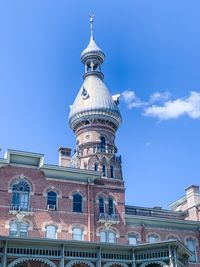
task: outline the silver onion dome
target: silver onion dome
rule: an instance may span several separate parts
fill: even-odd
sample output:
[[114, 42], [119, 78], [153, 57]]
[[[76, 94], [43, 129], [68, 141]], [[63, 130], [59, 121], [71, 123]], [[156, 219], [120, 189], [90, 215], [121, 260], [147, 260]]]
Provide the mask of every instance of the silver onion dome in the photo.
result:
[[118, 128], [121, 122], [121, 116], [116, 101], [114, 101], [105, 84], [102, 79], [95, 75], [88, 75], [85, 79], [79, 91], [71, 108], [69, 116], [69, 121], [70, 127], [74, 130], [76, 126], [79, 122], [87, 120], [96, 118], [97, 119], [103, 119], [111, 122]]
[[84, 81], [76, 97], [74, 102], [71, 106], [70, 114], [68, 119], [70, 127], [74, 130], [82, 123], [87, 123], [94, 119], [98, 119], [110, 122], [115, 130], [118, 128], [121, 122], [121, 117], [118, 106], [119, 102], [117, 97], [112, 97], [103, 80], [103, 74], [101, 71], [101, 65], [105, 59], [105, 55], [101, 49], [97, 45], [94, 40], [93, 35], [93, 16], [90, 20], [91, 26], [91, 35], [89, 44], [85, 50], [81, 54], [81, 59], [85, 67]]

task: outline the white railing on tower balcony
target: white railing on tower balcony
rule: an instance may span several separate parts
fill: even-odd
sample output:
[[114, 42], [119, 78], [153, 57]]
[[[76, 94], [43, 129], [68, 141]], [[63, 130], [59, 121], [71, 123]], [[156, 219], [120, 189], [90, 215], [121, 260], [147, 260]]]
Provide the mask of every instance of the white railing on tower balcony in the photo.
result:
[[110, 148], [107, 146], [102, 146], [96, 145], [98, 146], [94, 147], [94, 153], [100, 152], [101, 153], [115, 154], [115, 152], [114, 148]]

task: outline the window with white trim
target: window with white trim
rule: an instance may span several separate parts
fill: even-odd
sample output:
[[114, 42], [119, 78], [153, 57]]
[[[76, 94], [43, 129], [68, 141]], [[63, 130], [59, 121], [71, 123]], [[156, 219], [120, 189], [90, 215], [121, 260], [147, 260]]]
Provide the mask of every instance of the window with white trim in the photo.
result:
[[82, 197], [79, 193], [75, 193], [73, 196], [73, 212], [82, 212]]
[[11, 190], [12, 188], [12, 200], [11, 209], [19, 211], [28, 211], [29, 209], [29, 197], [31, 189], [27, 181], [23, 179], [24, 180], [19, 179], [21, 180], [15, 180], [12, 185]]
[[47, 226], [46, 227], [46, 238], [55, 239], [57, 239], [57, 227], [54, 225], [49, 225]]
[[110, 231], [101, 231], [100, 234], [100, 242], [109, 243], [115, 243], [116, 241], [116, 234], [114, 232]]
[[156, 234], [152, 234], [148, 236], [148, 242], [151, 243], [155, 243], [159, 241], [159, 236], [156, 235]]
[[57, 196], [56, 192], [52, 191], [49, 191], [47, 194], [47, 209], [52, 210], [56, 210], [57, 208]]
[[196, 240], [192, 239], [187, 239], [186, 241], [186, 245], [188, 249], [192, 252], [192, 256], [189, 257], [189, 262], [193, 262], [193, 263], [197, 262], [197, 257], [196, 244]]
[[114, 202], [112, 198], [108, 198], [108, 214], [110, 215], [114, 215], [115, 213]]
[[103, 197], [99, 197], [99, 212], [100, 214], [104, 214], [105, 213], [105, 209], [104, 198]]
[[10, 225], [9, 235], [11, 236], [22, 237], [27, 237], [28, 235], [28, 229], [29, 225], [25, 223], [21, 222], [11, 222]]
[[129, 234], [128, 237], [128, 241], [130, 245], [136, 245], [138, 242], [138, 235], [136, 234]]
[[84, 240], [83, 231], [81, 228], [75, 227], [74, 229], [73, 227], [72, 234], [72, 239], [75, 240], [81, 241]]

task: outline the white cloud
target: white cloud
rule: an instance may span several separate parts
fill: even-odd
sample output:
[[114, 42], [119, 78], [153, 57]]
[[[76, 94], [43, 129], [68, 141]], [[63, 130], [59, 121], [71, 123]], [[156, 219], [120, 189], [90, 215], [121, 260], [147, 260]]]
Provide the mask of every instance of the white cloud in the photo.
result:
[[130, 102], [134, 101], [134, 100], [136, 97], [135, 92], [130, 90], [127, 90], [123, 92], [122, 95], [123, 98], [126, 103], [130, 103]]
[[157, 118], [161, 120], [166, 120], [179, 118], [181, 116], [186, 115], [193, 119], [197, 119], [200, 118], [200, 92], [191, 91], [189, 96], [182, 98], [178, 98], [174, 100], [168, 100], [171, 96], [169, 92], [159, 93], [161, 92], [156, 92], [149, 96], [149, 101], [146, 102], [137, 97], [134, 91], [127, 90], [122, 93], [123, 100], [127, 105], [129, 109], [136, 108], [143, 108], [143, 115]]
[[166, 102], [161, 106], [156, 105], [145, 107], [144, 114], [145, 116], [156, 117], [160, 119], [161, 120], [175, 119], [183, 115], [187, 115], [191, 118], [195, 119], [200, 118], [200, 93], [196, 92], [191, 92], [189, 96], [184, 98], [179, 98], [175, 100], [171, 100]]
[[141, 100], [140, 98], [136, 97], [136, 95], [134, 91], [130, 90], [127, 90], [122, 93], [122, 97], [124, 101], [127, 105], [129, 109], [142, 107], [147, 105], [147, 103], [142, 101]]
[[152, 104], [156, 102], [162, 102], [166, 101], [170, 99], [171, 95], [171, 94], [167, 91], [163, 93], [157, 92], [156, 92], [151, 95], [150, 95], [149, 99], [149, 103], [153, 103]]

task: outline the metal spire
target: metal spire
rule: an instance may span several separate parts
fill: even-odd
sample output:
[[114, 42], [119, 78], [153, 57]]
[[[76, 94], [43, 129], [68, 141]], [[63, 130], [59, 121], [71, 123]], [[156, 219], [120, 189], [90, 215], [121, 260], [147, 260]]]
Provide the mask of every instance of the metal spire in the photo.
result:
[[94, 15], [89, 15], [90, 19], [90, 28], [91, 34], [91, 38], [93, 38], [93, 24], [94, 20], [92, 19], [94, 19]]

